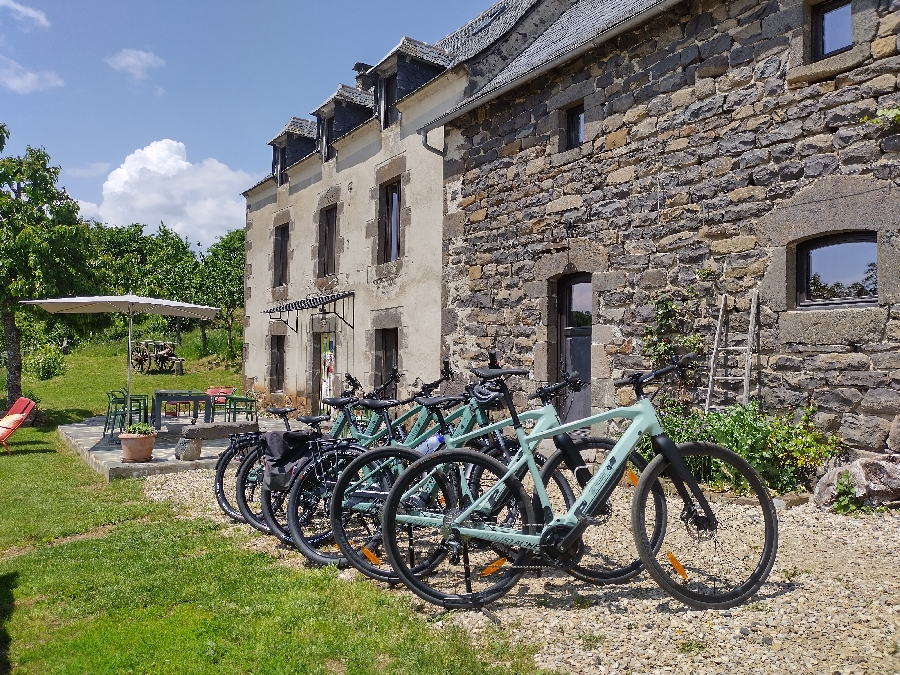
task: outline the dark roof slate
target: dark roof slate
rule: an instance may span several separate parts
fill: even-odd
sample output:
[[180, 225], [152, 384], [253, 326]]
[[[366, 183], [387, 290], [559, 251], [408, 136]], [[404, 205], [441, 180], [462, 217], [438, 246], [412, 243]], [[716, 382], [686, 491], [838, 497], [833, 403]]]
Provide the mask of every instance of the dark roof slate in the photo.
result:
[[421, 60], [441, 66], [445, 68], [451, 65], [454, 61], [454, 56], [441, 49], [423, 42], [404, 36], [403, 36], [399, 44], [394, 48], [375, 66], [371, 68], [369, 72], [373, 71], [380, 67], [383, 63], [396, 54], [401, 52]]
[[489, 99], [492, 93], [517, 81], [524, 82], [529, 74], [548, 63], [578, 49], [605, 33], [655, 7], [665, 4], [668, 0], [579, 0], [546, 29], [540, 36], [481, 89], [446, 113], [441, 119], [452, 117], [459, 110], [480, 99]]
[[280, 139], [287, 134], [292, 134], [312, 139], [316, 139], [316, 122], [311, 120], [307, 120], [295, 117], [291, 117], [290, 121], [288, 122], [278, 135], [269, 142], [270, 145]]
[[340, 83], [335, 93], [324, 102], [317, 109], [310, 113], [312, 115], [318, 115], [323, 108], [333, 101], [343, 101], [370, 108], [374, 110], [374, 93], [365, 91]]
[[470, 58], [487, 48], [515, 25], [529, 9], [541, 0], [499, 0], [479, 16], [435, 43], [435, 47], [454, 55], [453, 66]]

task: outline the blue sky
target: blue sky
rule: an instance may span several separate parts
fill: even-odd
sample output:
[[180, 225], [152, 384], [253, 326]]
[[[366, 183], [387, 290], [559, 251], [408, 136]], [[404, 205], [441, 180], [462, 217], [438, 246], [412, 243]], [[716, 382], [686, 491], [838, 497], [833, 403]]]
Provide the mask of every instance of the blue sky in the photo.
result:
[[404, 0], [316, 2], [205, 0], [160, 1], [86, 0], [0, 0], [0, 118], [12, 131], [6, 154], [21, 154], [27, 145], [43, 146], [62, 171], [60, 183], [83, 204], [83, 213], [114, 225], [140, 221], [155, 227], [161, 219], [189, 238], [207, 245], [216, 235], [243, 224], [243, 201], [238, 193], [269, 172], [271, 157], [267, 143], [292, 115], [305, 117], [332, 93], [339, 82], [354, 84], [352, 66], [359, 61], [375, 63], [406, 35], [432, 43], [490, 7], [492, 0], [456, 0], [450, 3], [426, 3]]

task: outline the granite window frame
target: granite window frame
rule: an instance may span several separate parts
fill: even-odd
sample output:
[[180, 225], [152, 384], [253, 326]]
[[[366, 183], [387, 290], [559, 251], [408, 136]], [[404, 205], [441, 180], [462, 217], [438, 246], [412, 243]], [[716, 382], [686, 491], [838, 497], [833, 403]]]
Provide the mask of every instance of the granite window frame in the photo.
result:
[[843, 244], [862, 243], [875, 243], [875, 254], [873, 262], [877, 265], [878, 257], [878, 239], [877, 232], [873, 231], [860, 230], [851, 232], [830, 233], [804, 240], [796, 245], [795, 252], [796, 286], [796, 308], [801, 310], [808, 309], [859, 308], [877, 306], [879, 302], [879, 294], [877, 284], [877, 266], [876, 268], [876, 292], [874, 296], [859, 298], [850, 296], [826, 300], [808, 298], [809, 292], [810, 274], [809, 257], [812, 252], [821, 248]]

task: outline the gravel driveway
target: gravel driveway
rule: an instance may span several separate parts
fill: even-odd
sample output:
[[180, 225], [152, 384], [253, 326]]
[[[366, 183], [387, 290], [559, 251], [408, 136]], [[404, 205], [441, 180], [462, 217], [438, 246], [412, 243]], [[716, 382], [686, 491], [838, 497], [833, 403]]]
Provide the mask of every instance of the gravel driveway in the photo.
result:
[[[535, 657], [537, 667], [566, 673], [826, 673], [900, 674], [900, 512], [851, 517], [819, 512], [811, 504], [779, 511], [780, 539], [778, 559], [767, 583], [750, 603], [725, 612], [689, 610], [660, 591], [646, 574], [622, 586], [592, 586], [557, 573], [528, 574], [509, 595], [489, 607], [501, 630], [513, 640], [541, 646]], [[184, 515], [225, 521], [214, 500], [212, 470], [199, 470], [146, 478], [145, 491], [149, 499], [174, 501]], [[435, 625], [452, 622], [469, 630], [475, 639], [488, 639], [498, 628], [487, 615], [475, 612], [455, 612], [440, 618]], [[277, 546], [273, 537], [258, 537], [253, 544], [292, 564], [303, 564], [298, 554]], [[413, 606], [430, 617], [438, 612], [411, 596]]]

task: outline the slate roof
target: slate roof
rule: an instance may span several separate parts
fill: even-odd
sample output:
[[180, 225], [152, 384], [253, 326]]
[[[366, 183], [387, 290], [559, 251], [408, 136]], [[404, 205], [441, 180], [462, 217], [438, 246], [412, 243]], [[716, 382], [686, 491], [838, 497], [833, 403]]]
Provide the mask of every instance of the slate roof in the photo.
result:
[[269, 181], [274, 181], [275, 175], [270, 173], [255, 184], [241, 193], [243, 196], [247, 197], [249, 193], [253, 190]]
[[545, 30], [540, 36], [481, 89], [426, 127], [438, 126], [435, 122], [443, 123], [480, 103], [485, 103], [514, 85], [524, 83], [541, 68], [555, 61], [565, 61], [567, 56], [572, 57], [582, 48], [595, 46], [604, 40], [604, 34], [632, 20], [647, 20], [670, 4], [673, 0], [577, 0], [574, 5]]
[[512, 28], [517, 21], [533, 6], [541, 0], [499, 0], [479, 16], [435, 43], [435, 47], [454, 55], [453, 66], [474, 56], [489, 46]]
[[447, 68], [454, 62], [454, 56], [441, 49], [423, 42], [404, 36], [398, 45], [394, 48], [375, 66], [371, 68], [369, 72], [374, 71], [392, 56], [399, 52], [407, 54], [415, 58]]
[[314, 115], [318, 115], [323, 108], [333, 101], [343, 101], [370, 108], [374, 110], [374, 94], [343, 84], [339, 84], [337, 91], [315, 110], [309, 114]]
[[291, 117], [289, 121], [277, 136], [272, 139], [268, 144], [271, 145], [288, 133], [308, 138], [315, 139], [317, 130], [315, 121], [295, 117]]

